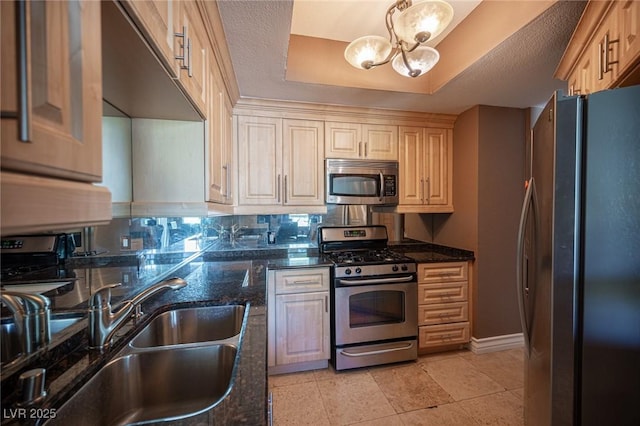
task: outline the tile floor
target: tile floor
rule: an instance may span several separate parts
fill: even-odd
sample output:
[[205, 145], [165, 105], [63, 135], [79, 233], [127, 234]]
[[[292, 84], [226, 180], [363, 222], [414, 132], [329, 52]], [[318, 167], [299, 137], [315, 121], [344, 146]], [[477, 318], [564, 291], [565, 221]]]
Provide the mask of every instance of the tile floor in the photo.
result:
[[327, 369], [281, 375], [269, 376], [269, 388], [273, 396], [273, 417], [275, 426], [294, 425], [375, 425], [386, 426], [419, 425], [439, 426], [512, 425], [523, 426], [523, 353], [520, 348], [478, 355], [468, 351], [460, 351], [420, 356], [416, 362], [349, 370], [337, 373], [331, 367]]

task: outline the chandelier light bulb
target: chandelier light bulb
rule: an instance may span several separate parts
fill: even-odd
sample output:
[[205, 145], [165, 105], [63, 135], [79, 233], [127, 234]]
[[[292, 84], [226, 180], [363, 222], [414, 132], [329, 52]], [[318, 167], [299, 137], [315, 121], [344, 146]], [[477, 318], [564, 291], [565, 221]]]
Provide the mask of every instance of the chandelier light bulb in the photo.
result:
[[383, 37], [377, 36], [365, 36], [357, 39], [350, 43], [345, 50], [344, 55], [345, 59], [353, 66], [360, 69], [370, 69], [375, 64], [385, 61], [391, 52], [392, 47], [389, 41]]
[[430, 0], [422, 2], [416, 3], [401, 12], [395, 25], [395, 29], [396, 33], [400, 39], [410, 44], [418, 42], [423, 43], [438, 36], [450, 23], [453, 18], [453, 9], [451, 5], [441, 0]]
[[398, 54], [393, 60], [392, 65], [395, 71], [404, 76], [411, 77], [416, 77], [424, 74], [433, 68], [439, 60], [439, 54], [437, 50], [427, 46], [420, 46], [412, 52], [406, 52], [406, 58], [411, 70], [405, 65], [402, 54]]

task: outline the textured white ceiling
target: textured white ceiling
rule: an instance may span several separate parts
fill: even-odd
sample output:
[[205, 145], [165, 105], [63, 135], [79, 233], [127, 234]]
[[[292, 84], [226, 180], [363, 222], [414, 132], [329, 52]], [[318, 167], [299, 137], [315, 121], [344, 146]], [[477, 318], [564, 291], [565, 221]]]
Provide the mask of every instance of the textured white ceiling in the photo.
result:
[[428, 95], [373, 90], [286, 81], [285, 76], [288, 43], [294, 6], [292, 0], [218, 0], [221, 15], [241, 96], [249, 98], [288, 100], [329, 104], [457, 114], [477, 104], [522, 108], [543, 105], [555, 90], [566, 88], [566, 84], [553, 78], [553, 74], [584, 7], [584, 1], [558, 1], [534, 20], [456, 77], [435, 93]]
[[[392, 0], [294, 0], [291, 24], [291, 34], [295, 34], [347, 42], [366, 35], [377, 35], [387, 38], [388, 34], [385, 23], [385, 17], [387, 10], [393, 2]], [[436, 38], [426, 44], [434, 47], [441, 40], [479, 4], [481, 0], [449, 0], [448, 3], [454, 8], [454, 16], [450, 25]]]

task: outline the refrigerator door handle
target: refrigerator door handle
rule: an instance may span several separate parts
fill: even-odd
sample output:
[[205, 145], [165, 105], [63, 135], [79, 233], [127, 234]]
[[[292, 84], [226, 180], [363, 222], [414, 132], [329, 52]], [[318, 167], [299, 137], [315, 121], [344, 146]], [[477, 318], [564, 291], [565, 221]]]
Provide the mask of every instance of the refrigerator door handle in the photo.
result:
[[[525, 347], [528, 355], [530, 352], [530, 325], [528, 320], [529, 316], [527, 310], [527, 304], [525, 299], [528, 295], [528, 261], [526, 266], [523, 257], [524, 251], [525, 229], [532, 205], [535, 201], [535, 185], [533, 177], [528, 181], [520, 219], [517, 243], [516, 286], [518, 300], [521, 325], [523, 332]], [[526, 279], [524, 273], [527, 273]]]

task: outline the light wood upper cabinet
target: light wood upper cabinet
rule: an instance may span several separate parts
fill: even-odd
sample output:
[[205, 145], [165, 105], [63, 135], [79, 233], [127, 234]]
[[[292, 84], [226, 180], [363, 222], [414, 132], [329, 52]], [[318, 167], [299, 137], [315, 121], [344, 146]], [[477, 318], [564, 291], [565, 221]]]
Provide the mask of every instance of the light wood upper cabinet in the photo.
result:
[[127, 0], [122, 2], [123, 6], [130, 15], [170, 76], [177, 79], [179, 85], [202, 116], [206, 118], [207, 110], [207, 98], [208, 64], [212, 50], [209, 41], [201, 12], [196, 1], [187, 0], [152, 1], [148, 0]]
[[208, 152], [209, 164], [208, 201], [225, 204], [233, 204], [232, 176], [233, 158], [233, 142], [232, 127], [233, 121], [231, 104], [228, 98], [225, 86], [221, 79], [216, 64], [211, 64], [210, 69], [208, 111], [207, 116]]
[[397, 144], [398, 127], [390, 125], [366, 124], [335, 122], [325, 122], [325, 154], [327, 158], [345, 158], [364, 159], [387, 160], [398, 160], [398, 142]]
[[179, 74], [179, 81], [200, 112], [206, 117], [207, 89], [206, 84], [209, 70], [208, 63], [211, 50], [202, 17], [196, 3], [192, 1], [182, 1], [179, 10], [178, 24], [180, 32], [185, 31], [183, 38], [176, 38], [176, 52], [186, 58], [181, 61], [182, 65]]
[[[100, 182], [102, 173], [101, 140], [102, 93], [100, 18], [100, 4], [92, 2], [25, 2], [27, 18], [24, 24], [29, 43], [20, 50], [15, 37], [16, 6], [14, 2], [2, 2], [2, 107], [3, 114], [1, 134], [2, 168], [88, 182]], [[25, 87], [20, 87], [16, 67], [16, 59], [21, 50], [24, 55], [26, 69], [22, 71], [27, 75]], [[18, 101], [22, 93], [27, 102], [24, 111], [20, 111]], [[20, 123], [25, 123], [27, 134], [19, 133]], [[15, 118], [4, 118], [10, 112]]]
[[[587, 5], [556, 72], [556, 77], [567, 80], [569, 94], [587, 94], [611, 88], [627, 85], [626, 81], [637, 82], [638, 66], [640, 59], [640, 6], [637, 1], [624, 0], [626, 1], [590, 1]], [[629, 77], [635, 72], [635, 78]]]
[[[1, 133], [1, 156], [2, 236], [14, 233], [53, 230], [105, 222], [111, 219], [110, 194], [108, 190], [91, 184], [102, 180], [102, 150], [101, 141], [102, 97], [100, 4], [95, 2], [22, 2], [0, 1], [2, 32], [1, 57], [2, 89], [0, 101], [2, 113]], [[24, 31], [27, 45], [19, 45], [16, 33]], [[25, 7], [24, 21], [17, 19], [18, 7]]]
[[640, 2], [632, 0], [621, 1], [617, 7], [618, 11], [618, 27], [620, 34], [620, 44], [619, 67], [621, 70], [625, 70], [632, 66], [635, 58], [636, 62], [640, 56]]
[[452, 130], [401, 126], [399, 130], [400, 137], [399, 158], [400, 185], [399, 196], [399, 204], [395, 211], [408, 213], [453, 212], [452, 193]]
[[324, 130], [323, 123], [318, 121], [284, 119], [283, 124], [283, 187], [284, 198], [283, 203], [287, 205], [324, 205], [324, 143]]
[[144, 29], [148, 35], [147, 39], [152, 48], [169, 73], [174, 78], [178, 76], [180, 68], [178, 61], [176, 61], [174, 52], [175, 40], [175, 32], [181, 33], [183, 28], [176, 28], [178, 20], [181, 1], [177, 0], [151, 1], [145, 1], [138, 0], [134, 1], [127, 1], [121, 2], [135, 22], [137, 26]]
[[239, 195], [238, 204], [243, 205], [282, 205], [299, 206], [324, 204], [323, 163], [323, 131], [322, 122], [261, 117], [238, 116], [238, 169]]

